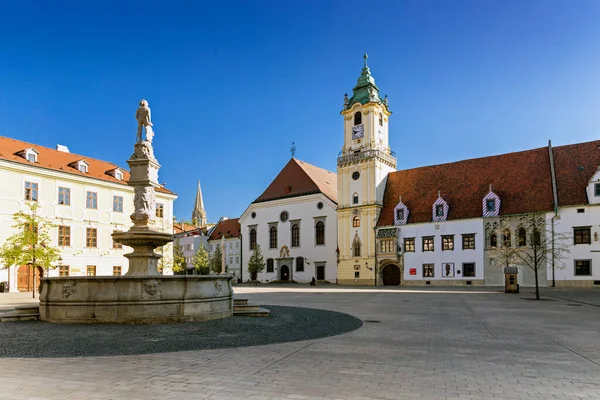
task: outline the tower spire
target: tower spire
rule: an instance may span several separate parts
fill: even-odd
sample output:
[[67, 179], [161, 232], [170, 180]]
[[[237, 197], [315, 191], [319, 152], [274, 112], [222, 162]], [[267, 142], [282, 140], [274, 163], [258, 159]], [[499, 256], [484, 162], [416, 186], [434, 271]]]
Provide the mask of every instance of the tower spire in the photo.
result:
[[192, 221], [194, 225], [199, 226], [205, 226], [207, 221], [206, 220], [206, 212], [204, 206], [201, 188], [200, 181], [198, 181], [198, 185], [196, 198], [193, 212], [192, 213]]

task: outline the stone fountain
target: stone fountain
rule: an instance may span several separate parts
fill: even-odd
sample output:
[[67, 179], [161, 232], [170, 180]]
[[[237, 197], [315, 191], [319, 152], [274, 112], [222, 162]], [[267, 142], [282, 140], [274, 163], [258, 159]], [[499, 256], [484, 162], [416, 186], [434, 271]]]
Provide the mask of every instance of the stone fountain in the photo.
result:
[[[233, 293], [231, 285], [232, 276], [225, 274], [219, 275], [165, 276], [158, 273], [158, 261], [162, 257], [153, 250], [174, 241], [172, 233], [161, 232], [154, 227], [155, 211], [155, 188], [159, 187], [158, 178], [159, 164], [154, 156], [152, 141], [154, 135], [148, 103], [143, 99], [135, 115], [139, 125], [133, 154], [127, 162], [130, 168], [130, 178], [127, 184], [134, 188], [134, 211], [131, 217], [134, 225], [129, 231], [112, 233], [113, 240], [134, 249], [131, 253], [125, 254], [129, 261], [129, 268], [125, 276], [63, 277], [42, 278], [40, 300], [40, 320], [52, 322], [91, 323], [161, 323], [206, 320], [230, 317], [233, 313]], [[146, 134], [145, 140], [141, 137], [144, 129]]]

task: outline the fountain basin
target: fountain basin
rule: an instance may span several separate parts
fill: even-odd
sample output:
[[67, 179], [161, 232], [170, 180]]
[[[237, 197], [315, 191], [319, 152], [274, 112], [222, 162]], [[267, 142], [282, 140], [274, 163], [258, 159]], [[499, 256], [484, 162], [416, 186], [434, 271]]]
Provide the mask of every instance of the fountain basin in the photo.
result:
[[233, 292], [231, 284], [232, 275], [152, 276], [127, 276], [67, 277], [41, 278], [40, 299], [40, 320], [59, 323], [99, 323], [142, 324], [165, 323], [208, 320], [225, 318], [233, 315]]

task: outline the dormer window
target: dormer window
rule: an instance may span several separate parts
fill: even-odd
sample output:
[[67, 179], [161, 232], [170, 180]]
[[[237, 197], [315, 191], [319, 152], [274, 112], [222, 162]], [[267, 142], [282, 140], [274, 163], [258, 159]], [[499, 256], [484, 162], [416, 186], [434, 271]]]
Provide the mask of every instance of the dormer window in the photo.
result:
[[501, 203], [499, 196], [492, 190], [492, 186], [490, 184], [489, 192], [484, 197], [482, 201], [482, 217], [495, 217], [499, 215]]
[[409, 215], [409, 211], [407, 207], [404, 203], [403, 204], [400, 197], [399, 202], [399, 203], [398, 203], [394, 209], [394, 225], [404, 225], [408, 222], [407, 221]]
[[448, 203], [442, 198], [440, 192], [438, 192], [438, 199], [434, 202], [432, 210], [432, 218], [434, 222], [446, 221], [448, 217], [449, 207]]
[[495, 199], [488, 199], [486, 202], [486, 208], [488, 212], [493, 212], [495, 209]]
[[123, 180], [124, 174], [123, 176], [123, 172], [118, 168], [113, 169], [115, 170], [109, 171], [107, 172], [108, 174], [113, 176], [118, 180]]
[[19, 154], [29, 162], [33, 163], [37, 163], [37, 158], [39, 153], [34, 149], [32, 148], [28, 148], [16, 154]]
[[444, 206], [440, 204], [438, 205], [436, 205], [436, 209], [435, 213], [437, 217], [443, 217], [444, 215]]
[[88, 163], [83, 160], [79, 160], [69, 164], [71, 166], [83, 173], [88, 173], [89, 166]]
[[359, 111], [354, 114], [354, 125], [357, 125], [362, 124], [362, 113]]

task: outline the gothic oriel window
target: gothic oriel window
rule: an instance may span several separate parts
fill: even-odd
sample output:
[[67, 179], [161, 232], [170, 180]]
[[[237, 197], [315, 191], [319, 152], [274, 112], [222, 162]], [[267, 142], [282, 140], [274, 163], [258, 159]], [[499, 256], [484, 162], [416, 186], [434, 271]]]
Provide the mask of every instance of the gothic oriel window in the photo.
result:
[[318, 245], [324, 245], [325, 243], [325, 225], [322, 221], [318, 221], [315, 227], [315, 244]]
[[496, 248], [497, 246], [497, 235], [494, 233], [490, 235], [490, 247]]
[[504, 247], [511, 247], [512, 243], [511, 237], [511, 233], [509, 229], [507, 229], [503, 231], [502, 238], [502, 243]]
[[256, 249], [257, 240], [257, 236], [256, 229], [251, 229], [250, 232], [250, 250], [252, 250]]
[[354, 125], [358, 125], [362, 123], [362, 115], [360, 111], [354, 114]]
[[298, 224], [294, 224], [292, 227], [291, 232], [292, 230], [292, 235], [291, 246], [294, 247], [299, 247], [300, 245], [300, 241], [299, 226]]
[[274, 226], [273, 225], [270, 229], [269, 234], [269, 246], [272, 250], [273, 249], [277, 248], [277, 228]]
[[356, 215], [353, 219], [353, 227], [360, 227], [360, 218], [357, 216]]
[[361, 244], [360, 239], [356, 236], [353, 242], [352, 249], [354, 258], [355, 257], [361, 257]]

